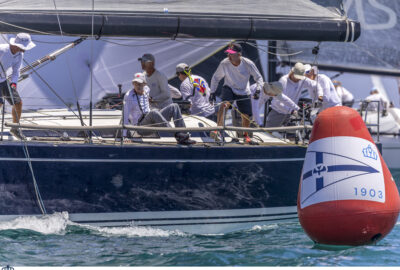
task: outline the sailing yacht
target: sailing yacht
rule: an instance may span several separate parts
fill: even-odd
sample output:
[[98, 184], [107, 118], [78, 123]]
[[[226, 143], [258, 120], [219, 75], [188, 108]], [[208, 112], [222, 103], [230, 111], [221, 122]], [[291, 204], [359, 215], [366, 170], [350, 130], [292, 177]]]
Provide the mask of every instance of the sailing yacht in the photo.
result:
[[[80, 45], [59, 57], [53, 64], [60, 63], [57, 67], [51, 63], [39, 69], [31, 66], [29, 77], [20, 82], [23, 101], [33, 111], [24, 113], [21, 123], [17, 125], [30, 140], [18, 141], [7, 133], [12, 126], [7, 113], [3, 118], [3, 139], [0, 144], [0, 222], [24, 215], [39, 215], [68, 211], [70, 221], [99, 226], [151, 226], [197, 233], [222, 233], [280, 221], [295, 220], [297, 216], [296, 208], [297, 192], [306, 146], [277, 138], [269, 134], [272, 130], [258, 128], [250, 129], [259, 142], [256, 146], [238, 143], [236, 133], [243, 129], [228, 126], [218, 127], [212, 121], [196, 116], [185, 116], [186, 129], [198, 143], [193, 146], [177, 146], [168, 129], [152, 128], [156, 135], [147, 137], [134, 137], [130, 143], [124, 143], [116, 134], [122, 129], [137, 130], [142, 127], [120, 126], [121, 111], [114, 109], [94, 109], [94, 104], [110, 91], [116, 93], [118, 83], [126, 90], [131, 77], [139, 67], [136, 60], [144, 51], [155, 54], [157, 67], [170, 77], [175, 65], [185, 59], [189, 65], [194, 65], [218, 52], [233, 39], [250, 40], [256, 39], [326, 41], [352, 42], [360, 36], [360, 24], [346, 18], [340, 1], [306, 0], [248, 0], [232, 2], [206, 0], [138, 2], [122, 1], [35, 0], [0, 3], [1, 14], [0, 32], [7, 34], [23, 31], [42, 36], [42, 48], [72, 41], [78, 35], [86, 38]], [[220, 130], [225, 138], [218, 144], [210, 139], [208, 131]], [[275, 131], [302, 130], [310, 127], [277, 128]], [[58, 40], [45, 40], [44, 35], [57, 36]], [[217, 63], [208, 72], [213, 73]]]

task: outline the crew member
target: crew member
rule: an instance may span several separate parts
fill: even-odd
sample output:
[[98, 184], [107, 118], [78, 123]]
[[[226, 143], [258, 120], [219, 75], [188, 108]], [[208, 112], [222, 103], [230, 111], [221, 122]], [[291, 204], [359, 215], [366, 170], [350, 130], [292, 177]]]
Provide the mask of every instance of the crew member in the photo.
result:
[[[182, 118], [181, 112], [177, 104], [171, 104], [160, 110], [156, 109], [150, 110], [150, 99], [149, 94], [150, 90], [146, 85], [146, 80], [143, 73], [136, 73], [132, 81], [134, 88], [126, 93], [124, 97], [124, 125], [129, 125], [127, 124], [144, 126], [149, 125], [156, 127], [171, 127], [169, 121], [173, 118], [175, 127], [185, 127], [185, 124]], [[178, 132], [174, 134], [178, 144], [187, 145], [193, 144], [196, 142], [192, 140], [191, 141], [189, 133]], [[152, 131], [137, 131], [141, 135], [147, 135], [152, 133]], [[122, 136], [126, 137], [127, 133], [125, 129]]]
[[341, 99], [340, 99], [330, 78], [327, 76], [318, 72], [318, 68], [315, 66], [305, 65], [305, 76], [310, 79], [316, 81], [321, 88], [323, 93], [322, 100], [322, 108], [319, 110], [321, 111], [328, 108], [342, 105]]
[[181, 63], [176, 66], [176, 73], [178, 77], [181, 81], [180, 90], [182, 94], [183, 99], [191, 101], [191, 106], [190, 110], [191, 114], [202, 116], [210, 119], [211, 120], [215, 121], [215, 110], [213, 106], [209, 101], [210, 93], [210, 89], [205, 79], [200, 76], [191, 74], [191, 70], [189, 66], [185, 63]]
[[[12, 111], [13, 123], [19, 123], [22, 112], [22, 101], [17, 89], [17, 83], [19, 78], [24, 52], [33, 48], [36, 46], [32, 41], [30, 35], [26, 33], [19, 33], [16, 37], [9, 40], [9, 44], [0, 44], [0, 60], [1, 64], [0, 69], [0, 85], [1, 93], [6, 100], [13, 106]], [[14, 136], [20, 139], [25, 139], [25, 137], [18, 128], [12, 127], [9, 132]], [[12, 70], [11, 81], [7, 81], [7, 72], [10, 67]], [[1, 104], [4, 102], [1, 99]]]
[[137, 59], [141, 62], [141, 66], [144, 71], [145, 77], [148, 85], [150, 89], [150, 94], [149, 98], [150, 102], [150, 107], [155, 108], [160, 110], [166, 107], [172, 103], [171, 92], [168, 84], [168, 80], [166, 76], [155, 68], [155, 59], [153, 55], [146, 53], [142, 57]]
[[[300, 96], [303, 91], [303, 89], [308, 92], [314, 103], [320, 96], [322, 99], [322, 91], [315, 81], [311, 80], [304, 76], [305, 71], [305, 67], [302, 63], [298, 62], [294, 66], [289, 73], [283, 76], [279, 80], [283, 89], [283, 94], [292, 100], [296, 104], [299, 102]], [[279, 127], [286, 124], [289, 119], [291, 115], [297, 113], [293, 106], [289, 106], [280, 100], [274, 98], [271, 103], [271, 110], [268, 115], [266, 125], [268, 127]]]
[[343, 106], [346, 106], [352, 108], [352, 107], [354, 103], [354, 97], [352, 93], [342, 86], [342, 83], [339, 81], [335, 80], [333, 82], [332, 80], [333, 84], [334, 85], [338, 95], [341, 100]]
[[[219, 126], [223, 126], [224, 113], [231, 107], [231, 103], [235, 101], [241, 114], [242, 122], [243, 127], [250, 127], [250, 118], [252, 115], [252, 111], [250, 97], [250, 89], [249, 80], [251, 75], [257, 84], [257, 90], [255, 91], [254, 98], [258, 100], [263, 83], [262, 77], [255, 64], [249, 59], [241, 56], [242, 48], [238, 43], [232, 43], [225, 52], [228, 53], [228, 57], [221, 61], [211, 80], [211, 93], [214, 94], [221, 79], [224, 78], [224, 85], [221, 94], [221, 98], [223, 102], [219, 108], [217, 120]], [[247, 132], [245, 132], [244, 135], [245, 143], [253, 143]], [[214, 134], [218, 136], [218, 133], [211, 133]]]
[[371, 111], [378, 111], [378, 105], [381, 112], [382, 110], [383, 116], [387, 115], [387, 111], [388, 103], [387, 101], [382, 95], [376, 87], [373, 87], [371, 91], [370, 90], [370, 95], [365, 98], [364, 100], [366, 108], [366, 110]]

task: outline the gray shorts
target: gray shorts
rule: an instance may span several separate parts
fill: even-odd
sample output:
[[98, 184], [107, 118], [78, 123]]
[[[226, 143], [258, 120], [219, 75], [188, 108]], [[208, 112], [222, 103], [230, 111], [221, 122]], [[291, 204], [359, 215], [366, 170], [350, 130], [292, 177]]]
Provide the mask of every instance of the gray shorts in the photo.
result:
[[[15, 89], [13, 89], [7, 85], [7, 81], [5, 81], [0, 83], [0, 89], [2, 97], [4, 97], [8, 102], [8, 103], [12, 105], [17, 104], [21, 102], [21, 99], [18, 93]], [[0, 99], [0, 104], [3, 104], [3, 98]], [[12, 98], [11, 95], [9, 93], [9, 89], [10, 89], [12, 93]]]

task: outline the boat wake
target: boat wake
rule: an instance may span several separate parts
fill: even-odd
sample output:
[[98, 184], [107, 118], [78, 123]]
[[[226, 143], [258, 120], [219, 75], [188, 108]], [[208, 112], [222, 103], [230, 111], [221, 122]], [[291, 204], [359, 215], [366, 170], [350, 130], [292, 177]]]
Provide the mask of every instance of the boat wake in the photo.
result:
[[28, 230], [45, 235], [55, 234], [58, 235], [81, 233], [84, 231], [89, 234], [99, 235], [107, 237], [117, 236], [130, 237], [158, 237], [181, 236], [186, 236], [186, 234], [177, 230], [172, 231], [155, 228], [147, 227], [128, 226], [124, 227], [99, 227], [75, 223], [69, 220], [69, 216], [67, 212], [59, 212], [53, 214], [41, 216], [22, 216], [9, 221], [0, 222], [0, 231], [15, 230]]
[[171, 231], [156, 228], [148, 227], [137, 227], [133, 226], [125, 227], [111, 227], [107, 228], [101, 227], [96, 227], [84, 225], [78, 225], [80, 226], [84, 226], [89, 229], [96, 233], [100, 234], [103, 236], [114, 236], [137, 237], [159, 237], [182, 236], [186, 236], [186, 234], [177, 230]]
[[60, 213], [55, 213], [50, 215], [38, 216], [22, 216], [12, 220], [8, 221], [0, 222], [0, 231], [9, 230], [29, 230], [37, 232], [45, 235], [52, 234], [65, 234], [67, 226], [70, 222], [68, 218], [68, 212], [62, 212]]

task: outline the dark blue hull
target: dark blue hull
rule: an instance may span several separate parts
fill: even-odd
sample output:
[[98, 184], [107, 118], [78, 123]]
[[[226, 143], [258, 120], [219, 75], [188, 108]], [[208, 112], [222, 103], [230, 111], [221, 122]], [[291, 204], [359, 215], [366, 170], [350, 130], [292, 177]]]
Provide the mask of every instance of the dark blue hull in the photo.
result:
[[[40, 144], [36, 143], [28, 146], [34, 173], [44, 205], [48, 213], [67, 211], [69, 214], [80, 213], [117, 213], [242, 209], [256, 209], [295, 206], [297, 197], [298, 185], [306, 148], [294, 146], [244, 146], [206, 147], [202, 146], [190, 147], [168, 146], [111, 146], [67, 144], [63, 145]], [[0, 145], [0, 215], [32, 215], [41, 214], [34, 189], [32, 177], [21, 143]]]

